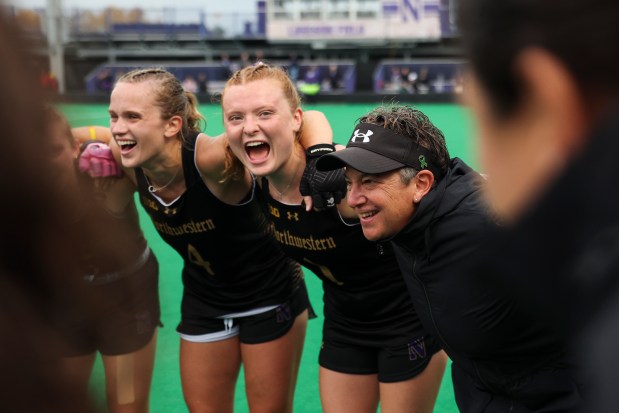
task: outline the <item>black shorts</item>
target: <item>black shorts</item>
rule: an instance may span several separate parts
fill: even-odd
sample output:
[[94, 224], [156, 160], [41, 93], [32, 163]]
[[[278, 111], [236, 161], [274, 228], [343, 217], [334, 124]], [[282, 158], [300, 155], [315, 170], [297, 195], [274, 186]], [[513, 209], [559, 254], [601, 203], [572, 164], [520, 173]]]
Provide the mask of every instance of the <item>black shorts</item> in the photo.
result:
[[257, 344], [272, 341], [285, 335], [292, 327], [296, 318], [304, 311], [310, 308], [309, 299], [306, 288], [305, 283], [301, 283], [291, 297], [284, 303], [278, 305], [274, 308], [264, 312], [250, 316], [209, 318], [202, 321], [199, 325], [186, 323], [182, 321], [177, 328], [182, 337], [188, 341], [201, 342], [211, 342], [226, 339], [238, 335], [241, 343], [248, 344]]
[[160, 306], [158, 290], [158, 261], [151, 252], [146, 262], [139, 270], [109, 283], [88, 285], [84, 286], [88, 295], [97, 301], [91, 306], [82, 307], [76, 306], [66, 306], [59, 311], [58, 326], [66, 344], [62, 356], [81, 356], [97, 351], [105, 355], [119, 355], [135, 352], [150, 342], [156, 328], [161, 325], [160, 318]]
[[423, 336], [416, 338], [412, 338], [408, 341], [399, 345], [383, 346], [385, 347], [375, 346], [347, 344], [335, 341], [323, 341], [319, 357], [319, 365], [327, 369], [346, 374], [377, 374], [379, 382], [387, 383], [404, 381], [414, 377], [421, 373], [429, 363], [432, 356], [441, 349], [432, 336]]

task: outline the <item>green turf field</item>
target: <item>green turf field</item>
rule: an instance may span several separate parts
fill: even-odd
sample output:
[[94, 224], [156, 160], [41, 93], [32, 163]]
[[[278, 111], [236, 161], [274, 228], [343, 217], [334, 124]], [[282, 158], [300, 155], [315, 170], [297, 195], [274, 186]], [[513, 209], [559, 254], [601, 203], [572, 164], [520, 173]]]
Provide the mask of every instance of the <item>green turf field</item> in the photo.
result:
[[[160, 239], [146, 214], [140, 211], [143, 230], [160, 263], [160, 291], [163, 327], [159, 332], [157, 351], [151, 397], [151, 413], [176, 413], [187, 412], [182, 395], [178, 362], [179, 339], [175, 331], [180, 315], [180, 301], [182, 290], [180, 274], [182, 262], [176, 253]], [[316, 276], [306, 270], [307, 286], [318, 317], [309, 323], [305, 347], [301, 365], [295, 399], [295, 413], [316, 413], [321, 411], [318, 388], [318, 352], [321, 340], [322, 314], [322, 288]], [[464, 108], [451, 104], [425, 104], [417, 106], [444, 132], [451, 156], [458, 156], [475, 168], [477, 164], [474, 154], [470, 119]], [[317, 104], [304, 106], [304, 110], [317, 109], [325, 113], [333, 128], [335, 142], [346, 143], [358, 118], [376, 106], [376, 104]], [[61, 108], [72, 126], [108, 125], [107, 104], [62, 104]], [[449, 368], [443, 382], [435, 410], [439, 413], [457, 412], [452, 391]], [[216, 135], [222, 132], [221, 110], [218, 105], [201, 105], [200, 110], [207, 119], [206, 134]], [[97, 363], [92, 382], [93, 391], [97, 400], [104, 405], [101, 364]], [[235, 404], [235, 412], [249, 412], [244, 397], [243, 380], [239, 379]]]

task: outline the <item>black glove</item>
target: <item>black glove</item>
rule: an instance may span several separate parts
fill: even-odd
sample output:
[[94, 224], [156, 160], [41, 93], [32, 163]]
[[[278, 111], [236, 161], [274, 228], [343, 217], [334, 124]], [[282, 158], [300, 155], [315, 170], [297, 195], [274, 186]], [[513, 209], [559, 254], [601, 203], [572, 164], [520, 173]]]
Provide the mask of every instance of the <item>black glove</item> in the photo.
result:
[[339, 204], [346, 194], [346, 183], [344, 177], [344, 169], [342, 168], [336, 170], [326, 171], [318, 171], [316, 168], [316, 162], [321, 156], [335, 151], [335, 147], [330, 144], [317, 144], [306, 149], [306, 166], [300, 184], [300, 193], [304, 196], [312, 196], [313, 208], [318, 209], [330, 208]]

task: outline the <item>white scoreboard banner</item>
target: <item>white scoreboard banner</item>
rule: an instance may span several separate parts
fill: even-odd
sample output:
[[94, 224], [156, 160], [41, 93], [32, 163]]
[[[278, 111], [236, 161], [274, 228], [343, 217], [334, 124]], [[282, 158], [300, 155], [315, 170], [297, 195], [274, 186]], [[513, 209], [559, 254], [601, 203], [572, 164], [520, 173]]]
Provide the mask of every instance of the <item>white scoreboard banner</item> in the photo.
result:
[[331, 18], [331, 14], [326, 10], [320, 10], [313, 13], [305, 13], [311, 17], [304, 17], [303, 13], [297, 12], [290, 13], [284, 17], [271, 13], [271, 2], [267, 2], [267, 39], [274, 41], [313, 41], [320, 40], [324, 41], [333, 40], [384, 40], [395, 39], [426, 40], [437, 39], [441, 37], [440, 0], [377, 0], [378, 6], [376, 12], [370, 17], [359, 17], [353, 7], [346, 18]]

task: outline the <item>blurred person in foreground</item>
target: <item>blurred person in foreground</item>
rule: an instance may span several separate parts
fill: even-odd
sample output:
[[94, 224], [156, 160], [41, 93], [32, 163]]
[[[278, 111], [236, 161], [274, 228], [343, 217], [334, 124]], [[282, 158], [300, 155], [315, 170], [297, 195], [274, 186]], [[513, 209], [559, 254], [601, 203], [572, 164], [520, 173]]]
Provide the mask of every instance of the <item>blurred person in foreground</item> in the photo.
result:
[[461, 29], [472, 76], [467, 86], [469, 103], [478, 125], [481, 162], [488, 175], [487, 198], [506, 223], [505, 233], [496, 239], [483, 269], [487, 275], [502, 280], [541, 313], [549, 316], [586, 370], [581, 373], [588, 402], [583, 412], [619, 412], [619, 392], [615, 389], [619, 379], [619, 257], [619, 138], [619, 50], [615, 43], [619, 36], [619, 2], [612, 0], [509, 0], [498, 2], [490, 0], [466, 0], [461, 2]]
[[458, 158], [450, 158], [442, 132], [422, 113], [414, 108], [395, 106], [378, 108], [361, 117], [345, 149], [322, 157], [317, 164], [319, 171], [345, 167], [348, 187], [347, 203], [357, 211], [366, 238], [378, 242], [391, 242], [414, 305], [427, 331], [436, 337], [452, 361], [452, 377], [457, 405], [461, 412], [509, 412], [574, 411], [581, 403], [570, 360], [564, 353], [563, 343], [551, 320], [538, 313], [537, 309], [518, 297], [500, 281], [484, 274], [477, 267], [478, 260], [486, 258], [485, 239], [497, 229], [482, 196], [483, 178]]
[[[148, 246], [139, 224], [138, 212], [133, 198], [127, 199], [116, 195], [127, 183], [110, 150], [99, 141], [90, 138], [81, 147], [78, 142], [83, 135], [96, 138], [96, 132], [104, 141], [112, 138], [109, 129], [90, 127], [72, 129], [64, 116], [55, 108], [47, 107], [49, 152], [55, 168], [57, 187], [70, 218], [66, 225], [75, 232], [76, 242], [72, 250], [82, 269], [79, 279], [82, 303], [69, 297], [59, 300], [56, 324], [68, 343], [62, 350], [63, 367], [86, 392], [97, 353], [101, 354], [105, 372], [107, 404], [111, 413], [147, 413], [155, 354], [157, 328], [160, 323], [160, 309], [158, 291], [158, 261]], [[80, 173], [80, 169], [94, 169], [93, 177]]]
[[4, 220], [0, 241], [0, 328], [3, 332], [0, 347], [0, 412], [38, 413], [43, 412], [82, 413], [95, 411], [86, 391], [72, 385], [71, 379], [63, 373], [58, 355], [62, 344], [61, 336], [52, 328], [53, 306], [58, 296], [78, 273], [78, 267], [72, 255], [72, 237], [62, 224], [65, 216], [61, 206], [61, 199], [56, 193], [56, 185], [47, 147], [46, 122], [43, 104], [45, 99], [38, 85], [36, 74], [30, 70], [33, 66], [28, 51], [32, 50], [9, 19], [0, 13], [0, 54], [4, 62], [0, 67], [0, 120], [3, 126], [3, 148], [0, 158], [0, 190]]

